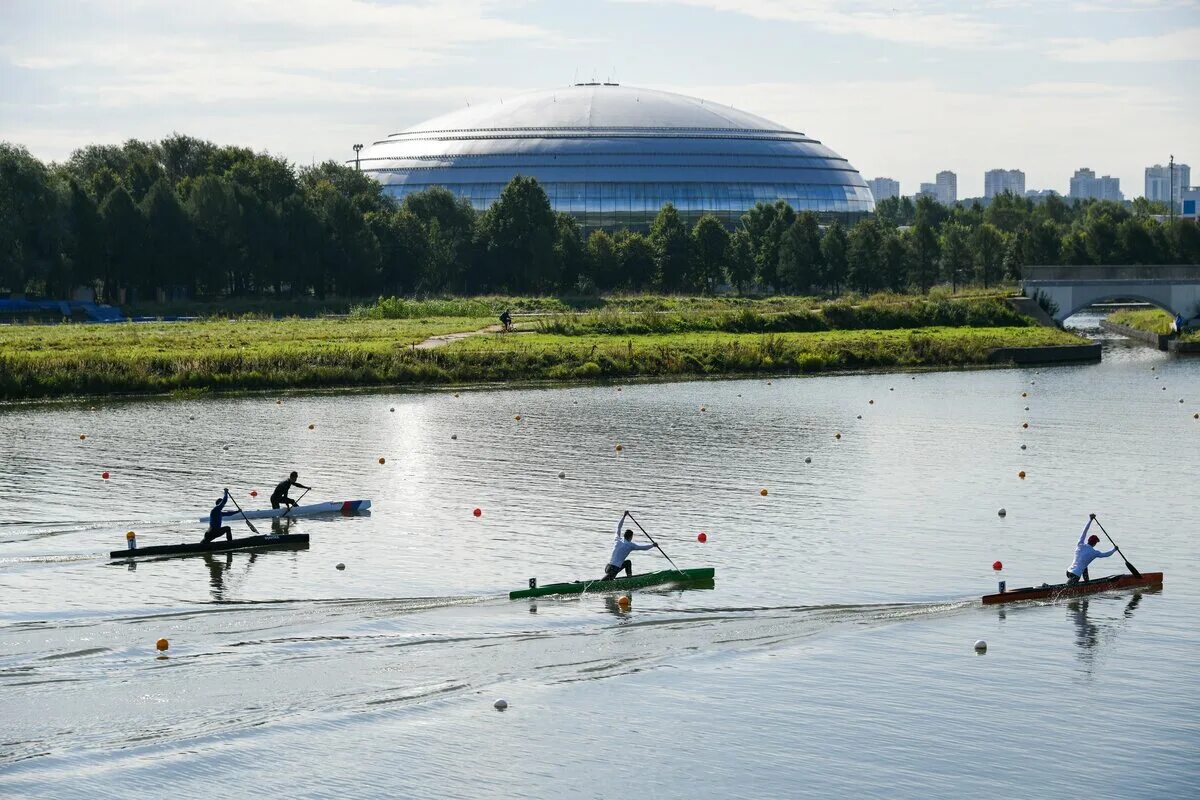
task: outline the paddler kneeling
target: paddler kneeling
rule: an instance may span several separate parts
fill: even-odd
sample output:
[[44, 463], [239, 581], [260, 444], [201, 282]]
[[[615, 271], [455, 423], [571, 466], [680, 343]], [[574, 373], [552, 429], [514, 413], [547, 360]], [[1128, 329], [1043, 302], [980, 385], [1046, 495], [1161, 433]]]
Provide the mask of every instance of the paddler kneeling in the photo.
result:
[[1073, 585], [1083, 580], [1089, 580], [1088, 567], [1091, 562], [1098, 558], [1106, 558], [1117, 552], [1115, 548], [1106, 552], [1096, 549], [1095, 545], [1101, 540], [1094, 534], [1088, 537], [1088, 530], [1096, 517], [1094, 513], [1089, 515], [1089, 520], [1082, 532], [1078, 542], [1074, 560], [1066, 573], [1068, 585]]
[[229, 490], [225, 489], [223, 496], [216, 502], [209, 516], [209, 528], [205, 533], [201, 544], [206, 544], [224, 535], [229, 541], [233, 539], [230, 526], [222, 526], [221, 522], [223, 518], [237, 514], [237, 511], [223, 511], [230, 497]]
[[307, 490], [311, 488], [298, 483], [298, 472], [292, 471], [287, 479], [276, 486], [271, 496], [270, 500], [272, 509], [278, 509], [282, 503], [290, 507], [297, 505], [296, 501], [291, 500], [288, 496], [289, 488], [295, 486]]
[[632, 541], [634, 535], [632, 530], [626, 530], [622, 534], [622, 526], [628, 511], [621, 518], [616, 527], [616, 537], [613, 550], [609, 560], [605, 567], [605, 575], [603, 581], [613, 580], [623, 569], [628, 577], [632, 577], [632, 563], [628, 556], [632, 551], [641, 551], [653, 549], [658, 546], [652, 543], [648, 544], [637, 544]]

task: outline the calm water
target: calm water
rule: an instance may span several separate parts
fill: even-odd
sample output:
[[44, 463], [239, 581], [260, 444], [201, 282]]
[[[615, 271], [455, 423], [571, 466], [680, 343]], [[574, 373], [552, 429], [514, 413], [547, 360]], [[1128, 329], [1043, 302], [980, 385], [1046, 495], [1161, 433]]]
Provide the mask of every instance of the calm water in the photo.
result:
[[[1062, 368], [609, 386], [562, 389], [293, 396], [0, 406], [0, 795], [42, 797], [217, 796], [543, 797], [1024, 796], [1171, 797], [1190, 795], [1200, 777], [1200, 682], [1195, 676], [1200, 589], [1195, 487], [1200, 483], [1200, 363], [1110, 342], [1103, 364]], [[253, 508], [295, 467], [315, 500], [371, 498], [371, 515], [294, 520], [289, 530], [312, 535], [309, 550], [107, 564], [132, 529], [143, 546], [199, 539], [202, 515], [224, 486]], [[505, 594], [534, 575], [544, 582], [597, 575], [608, 554], [615, 519], [629, 507], [680, 566], [716, 566], [715, 590], [637, 592], [627, 615], [605, 596], [508, 602]], [[1002, 577], [1013, 587], [1061, 579], [1088, 511], [1095, 511], [1138, 568], [1167, 572], [1164, 591], [996, 609], [977, 602]], [[1116, 557], [1096, 564], [1092, 574], [1122, 571]], [[634, 554], [640, 569], [663, 564], [658, 556]], [[170, 658], [156, 659], [154, 640], [166, 636]]]

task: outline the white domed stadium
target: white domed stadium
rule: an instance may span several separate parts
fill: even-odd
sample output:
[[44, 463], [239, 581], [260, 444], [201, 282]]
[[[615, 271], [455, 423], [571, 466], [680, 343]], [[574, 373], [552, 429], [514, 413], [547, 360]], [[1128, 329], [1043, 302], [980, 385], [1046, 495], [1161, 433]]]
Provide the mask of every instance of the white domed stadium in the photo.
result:
[[756, 203], [786, 200], [795, 210], [811, 210], [826, 219], [854, 220], [874, 210], [874, 200], [862, 176], [843, 158], [817, 140], [738, 109], [672, 93], [603, 83], [588, 83], [560, 89], [531, 92], [504, 101], [469, 107], [430, 120], [371, 144], [361, 152], [360, 166], [398, 198], [439, 185], [468, 200], [478, 210], [486, 209], [515, 175], [536, 177], [556, 211], [572, 213], [585, 228], [646, 228], [663, 205], [671, 202], [689, 224], [710, 212], [731, 227]]

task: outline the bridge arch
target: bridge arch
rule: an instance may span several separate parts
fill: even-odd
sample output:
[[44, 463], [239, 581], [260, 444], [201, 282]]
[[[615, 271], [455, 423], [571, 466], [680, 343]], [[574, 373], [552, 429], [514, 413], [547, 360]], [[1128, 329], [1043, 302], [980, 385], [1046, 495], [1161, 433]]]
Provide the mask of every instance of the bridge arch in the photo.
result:
[[1057, 309], [1051, 316], [1059, 323], [1082, 309], [1097, 303], [1119, 299], [1136, 299], [1190, 320], [1200, 317], [1200, 265], [1120, 265], [1070, 266], [1048, 265], [1026, 267], [1021, 285], [1026, 296], [1033, 297], [1039, 293], [1054, 303]]

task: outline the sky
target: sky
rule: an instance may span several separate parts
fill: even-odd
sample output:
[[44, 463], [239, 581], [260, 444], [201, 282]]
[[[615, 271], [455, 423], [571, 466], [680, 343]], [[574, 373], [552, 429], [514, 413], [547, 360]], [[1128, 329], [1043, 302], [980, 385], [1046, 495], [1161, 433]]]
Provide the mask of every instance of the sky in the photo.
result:
[[300, 164], [353, 158], [352, 143], [374, 141], [438, 114], [519, 93], [596, 79], [683, 93], [736, 106], [817, 138], [850, 161], [865, 177], [892, 176], [909, 195], [943, 168], [957, 172], [960, 198], [982, 195], [984, 170], [999, 167], [1024, 169], [1028, 187], [1067, 191], [1070, 175], [1081, 166], [1119, 178], [1127, 199], [1143, 194], [1145, 167], [1175, 157], [1196, 169], [1191, 182], [1200, 184], [1200, 0], [932, 0], [437, 0], [206, 0], [202, 3], [132, 0], [0, 0], [0, 140], [22, 144], [41, 159], [62, 160], [84, 145], [161, 138], [175, 132], [271, 152]]

